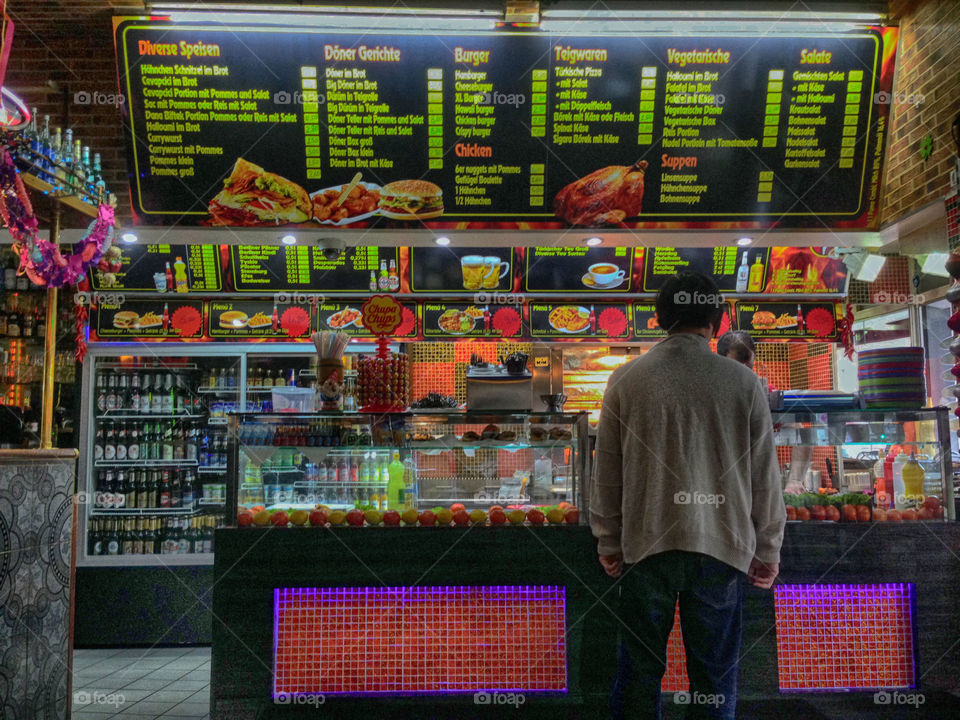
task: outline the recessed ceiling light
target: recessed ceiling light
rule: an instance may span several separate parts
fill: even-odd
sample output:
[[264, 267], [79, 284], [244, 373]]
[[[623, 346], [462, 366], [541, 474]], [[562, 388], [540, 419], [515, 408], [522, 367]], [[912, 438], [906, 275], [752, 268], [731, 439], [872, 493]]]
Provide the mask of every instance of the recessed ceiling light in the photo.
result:
[[737, 240], [737, 246], [747, 246], [753, 244], [753, 239], [749, 237], [742, 237]]
[[297, 238], [293, 235], [286, 235], [281, 238], [281, 242], [286, 245], [293, 245], [297, 243]]
[[138, 241], [138, 237], [135, 233], [131, 232], [126, 232], [121, 235], [121, 240], [126, 243], [135, 243]]
[[602, 238], [594, 236], [595, 237], [586, 238], [583, 242], [588, 246], [597, 246], [602, 244], [603, 240]]
[[450, 237], [443, 236], [435, 238], [435, 243], [440, 246], [446, 246], [450, 245]]

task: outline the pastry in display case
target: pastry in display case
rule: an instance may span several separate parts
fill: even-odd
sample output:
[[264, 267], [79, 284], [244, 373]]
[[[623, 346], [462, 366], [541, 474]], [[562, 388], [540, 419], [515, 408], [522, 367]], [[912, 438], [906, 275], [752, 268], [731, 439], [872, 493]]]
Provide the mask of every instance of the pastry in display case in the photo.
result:
[[578, 523], [584, 480], [587, 476], [587, 414], [462, 412], [436, 409], [416, 412], [388, 414], [319, 413], [306, 415], [253, 413], [237, 414], [230, 418], [230, 468], [238, 525], [331, 524], [377, 525], [401, 518], [404, 525], [467, 524], [538, 521]]

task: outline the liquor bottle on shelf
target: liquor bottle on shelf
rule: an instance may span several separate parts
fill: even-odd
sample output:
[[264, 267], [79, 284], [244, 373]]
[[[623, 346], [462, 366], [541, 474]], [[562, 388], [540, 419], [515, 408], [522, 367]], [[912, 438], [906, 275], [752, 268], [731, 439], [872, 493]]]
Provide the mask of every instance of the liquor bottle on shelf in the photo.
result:
[[116, 460], [121, 461], [127, 460], [127, 433], [125, 424], [120, 424], [116, 435], [115, 456]]
[[167, 415], [173, 414], [174, 410], [174, 392], [173, 377], [171, 373], [166, 373], [163, 386], [163, 393], [161, 397], [161, 413]]
[[51, 139], [50, 134], [50, 115], [44, 115], [40, 130], [36, 142], [36, 149], [40, 157], [36, 160], [40, 167], [37, 173], [38, 177], [46, 182], [51, 183], [52, 178], [49, 172], [51, 166], [49, 160]]
[[398, 291], [400, 283], [395, 259], [391, 259], [389, 262], [388, 281], [388, 289], [392, 292]]
[[106, 200], [106, 191], [105, 184], [102, 173], [101, 155], [98, 153], [94, 154], [92, 173], [93, 171], [94, 198], [99, 198], [102, 192], [104, 196], [103, 200]]
[[136, 424], [132, 424], [127, 435], [127, 458], [130, 460], [140, 460], [140, 430]]
[[383, 291], [387, 291], [389, 288], [389, 275], [387, 262], [384, 258], [380, 262], [380, 266], [378, 282], [378, 290]]
[[286, 386], [287, 382], [282, 370], [278, 370], [276, 379], [274, 381], [274, 387], [281, 387]]
[[66, 178], [65, 169], [62, 163], [61, 151], [63, 143], [63, 135], [61, 127], [55, 127], [50, 146], [49, 156], [51, 164], [52, 183], [55, 189], [63, 189], [64, 187]]
[[93, 169], [90, 157], [90, 150], [89, 146], [82, 146], [81, 155], [81, 166], [83, 175], [85, 194], [85, 201], [92, 204], [97, 202], [97, 196], [95, 183], [93, 175]]
[[116, 460], [116, 442], [113, 424], [106, 424], [103, 457], [105, 461], [111, 462]]
[[216, 526], [216, 521], [214, 517], [208, 517], [205, 523], [203, 531], [203, 553], [213, 553], [214, 549], [214, 529]]
[[183, 495], [180, 477], [180, 473], [178, 470], [174, 470], [171, 474], [172, 476], [170, 498], [170, 504], [171, 508], [182, 508], [182, 503]]
[[86, 193], [87, 185], [86, 169], [83, 164], [82, 142], [78, 139], [74, 139], [72, 151], [73, 155], [72, 163], [73, 171], [73, 182], [80, 199], [84, 202], [89, 202], [90, 200]]
[[144, 554], [144, 518], [137, 518], [134, 522], [133, 539], [132, 550], [133, 554], [141, 555]]
[[75, 181], [73, 151], [73, 129], [68, 127], [64, 133], [62, 144], [60, 150], [60, 161], [64, 168], [63, 179], [66, 192], [71, 195], [75, 194]]
[[27, 309], [25, 309], [23, 314], [22, 325], [22, 337], [27, 338], [34, 337], [34, 326], [35, 318], [34, 313]]
[[105, 443], [104, 438], [104, 429], [101, 424], [96, 430], [95, 439], [94, 458], [95, 462], [103, 460], [104, 456]]
[[273, 369], [268, 369], [265, 376], [263, 379], [262, 384], [263, 388], [272, 388], [274, 385]]
[[148, 414], [151, 410], [151, 377], [149, 373], [145, 373], [143, 377], [142, 386], [140, 390], [139, 405], [138, 410], [140, 414]]
[[170, 475], [168, 470], [162, 470], [162, 480], [159, 489], [159, 503], [158, 507], [163, 508], [171, 508], [171, 490]]
[[178, 554], [189, 554], [193, 551], [192, 520], [184, 519], [181, 527], [181, 531], [178, 540]]
[[184, 473], [184, 478], [182, 486], [182, 506], [186, 508], [193, 508], [196, 494], [193, 474], [189, 471]]
[[133, 554], [134, 536], [131, 520], [125, 520], [123, 530], [121, 537], [122, 545], [122, 554], [127, 555]]
[[116, 472], [115, 490], [113, 497], [114, 503], [114, 507], [118, 509], [124, 509], [128, 507], [127, 502], [127, 496], [129, 489], [126, 473], [121, 469]]
[[88, 556], [97, 556], [102, 554], [102, 542], [100, 521], [97, 519], [90, 520], [90, 527], [88, 533], [88, 547], [87, 552]]
[[11, 310], [7, 318], [7, 336], [16, 338], [21, 336], [21, 317], [18, 311], [18, 304], [17, 299], [15, 296], [11, 301]]
[[148, 484], [147, 500], [146, 508], [160, 508], [160, 489], [161, 485], [160, 480], [160, 475], [158, 471], [154, 470], [151, 472]]
[[106, 555], [118, 555], [122, 554], [122, 549], [121, 540], [119, 534], [119, 521], [108, 521], [109, 525], [109, 529], [106, 540]]
[[141, 468], [137, 474], [137, 503], [136, 507], [139, 509], [146, 509], [152, 506], [148, 504], [149, 500], [149, 488], [147, 480], [147, 472]]
[[163, 428], [161, 452], [161, 459], [166, 460], [174, 460], [173, 432], [173, 423], [165, 423]]

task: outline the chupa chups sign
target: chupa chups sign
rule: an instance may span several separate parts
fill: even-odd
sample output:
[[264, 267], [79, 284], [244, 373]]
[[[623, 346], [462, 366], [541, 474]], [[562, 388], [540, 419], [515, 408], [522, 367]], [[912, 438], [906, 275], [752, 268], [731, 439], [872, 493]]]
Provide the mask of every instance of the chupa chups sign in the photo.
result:
[[365, 301], [361, 309], [362, 322], [365, 327], [381, 339], [387, 337], [399, 327], [402, 321], [402, 305], [392, 297], [387, 295], [374, 295]]

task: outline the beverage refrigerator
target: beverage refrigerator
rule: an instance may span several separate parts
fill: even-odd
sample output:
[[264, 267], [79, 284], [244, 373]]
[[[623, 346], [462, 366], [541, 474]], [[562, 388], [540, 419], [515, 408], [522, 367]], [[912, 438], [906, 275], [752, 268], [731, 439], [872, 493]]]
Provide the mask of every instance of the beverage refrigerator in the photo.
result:
[[[77, 647], [207, 643], [210, 638], [209, 592], [213, 584], [213, 531], [233, 517], [227, 506], [227, 422], [230, 412], [271, 410], [272, 387], [282, 385], [313, 386], [317, 356], [311, 343], [188, 343], [98, 342], [90, 344], [81, 375], [78, 498], [78, 529], [75, 638]], [[349, 354], [373, 352], [371, 344], [351, 343]], [[118, 621], [105, 625], [97, 620], [110, 615]], [[352, 371], [347, 371], [347, 386], [352, 388]]]

